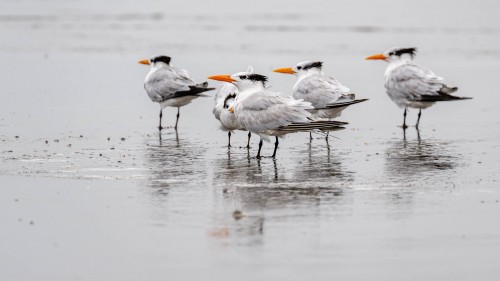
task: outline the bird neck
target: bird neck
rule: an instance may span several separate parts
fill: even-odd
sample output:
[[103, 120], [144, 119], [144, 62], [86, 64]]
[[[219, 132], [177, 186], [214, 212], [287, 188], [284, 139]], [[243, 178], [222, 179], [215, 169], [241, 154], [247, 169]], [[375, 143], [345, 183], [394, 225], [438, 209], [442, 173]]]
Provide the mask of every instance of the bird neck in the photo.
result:
[[235, 103], [239, 103], [241, 102], [253, 94], [260, 91], [264, 90], [264, 88], [263, 84], [259, 82], [253, 85], [245, 85], [249, 87], [244, 87], [238, 86], [238, 93], [236, 96]]
[[245, 84], [241, 84], [237, 85], [238, 90], [240, 93], [243, 92], [256, 92], [264, 89], [264, 86], [262, 82], [258, 81], [254, 82], [256, 83]]
[[385, 78], [388, 79], [388, 78], [394, 70], [395, 69], [398, 67], [412, 62], [412, 58], [409, 56], [402, 56], [400, 57], [390, 61], [386, 69], [385, 74]]
[[323, 72], [321, 68], [314, 67], [309, 69], [308, 69], [304, 72], [299, 73], [299, 80], [302, 77], [307, 77], [313, 75], [323, 75]]
[[294, 86], [294, 88], [301, 83], [302, 80], [309, 77], [314, 75], [318, 75], [322, 76], [324, 75], [322, 70], [318, 68], [312, 68], [308, 70], [299, 74], [298, 77], [298, 79]]
[[168, 65], [161, 62], [156, 62], [158, 63], [155, 63], [151, 65], [149, 73], [151, 74], [152, 73], [161, 68], [167, 68], [168, 66]]
[[151, 66], [150, 70], [145, 79], [145, 81], [149, 80], [151, 75], [152, 75], [157, 71], [161, 69], [170, 69], [170, 66], [166, 64], [161, 62], [157, 62], [157, 63], [151, 65]]

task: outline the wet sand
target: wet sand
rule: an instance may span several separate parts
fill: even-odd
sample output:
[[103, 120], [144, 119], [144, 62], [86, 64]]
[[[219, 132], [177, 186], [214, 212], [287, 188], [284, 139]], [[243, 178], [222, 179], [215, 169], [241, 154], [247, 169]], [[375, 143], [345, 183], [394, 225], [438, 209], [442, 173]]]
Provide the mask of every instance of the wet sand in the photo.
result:
[[[497, 218], [500, 210], [499, 171], [500, 117], [495, 82], [500, 63], [497, 3], [456, 6], [453, 2], [438, 9], [430, 2], [414, 3], [405, 8], [397, 0], [379, 3], [395, 16], [388, 18], [369, 2], [361, 12], [355, 3], [341, 2], [325, 11], [317, 7], [325, 2], [293, 4], [278, 2], [262, 11], [260, 5], [251, 5], [244, 12], [221, 1], [218, 6], [198, 2], [199, 12], [188, 12], [191, 3], [142, 3], [140, 12], [133, 1], [103, 5], [99, 1], [55, 2], [7, 2], [0, 15], [0, 29], [7, 39], [0, 49], [2, 63], [0, 118], [0, 253], [0, 280], [201, 280], [310, 280], [496, 280], [499, 276], [500, 225]], [[187, 68], [196, 80], [203, 81], [207, 76], [244, 70], [250, 63], [257, 72], [269, 75], [272, 90], [289, 92], [296, 78], [272, 73], [272, 69], [311, 59], [325, 61], [324, 73], [331, 74], [369, 101], [349, 108], [340, 119], [350, 123], [347, 129], [335, 133], [328, 143], [318, 134], [310, 144], [307, 134], [294, 134], [281, 141], [277, 158], [255, 159], [258, 139], [253, 137], [251, 150], [245, 149], [247, 133], [237, 132], [232, 136], [233, 148], [227, 149], [227, 136], [212, 115], [213, 97], [201, 98], [182, 108], [178, 133], [169, 127], [160, 138], [156, 129], [159, 107], [148, 99], [141, 85], [148, 70], [136, 61], [157, 54], [171, 55], [174, 65]], [[474, 96], [474, 100], [437, 104], [423, 112], [420, 131], [410, 126], [405, 135], [400, 127], [402, 112], [387, 98], [383, 86], [385, 63], [362, 60], [367, 56], [397, 45], [418, 46], [417, 62], [434, 70], [450, 84], [460, 87], [459, 95]], [[164, 124], [174, 125], [175, 109], [164, 110]], [[271, 155], [273, 144], [264, 144], [263, 155]], [[415, 123], [417, 111], [410, 111], [409, 124]]]

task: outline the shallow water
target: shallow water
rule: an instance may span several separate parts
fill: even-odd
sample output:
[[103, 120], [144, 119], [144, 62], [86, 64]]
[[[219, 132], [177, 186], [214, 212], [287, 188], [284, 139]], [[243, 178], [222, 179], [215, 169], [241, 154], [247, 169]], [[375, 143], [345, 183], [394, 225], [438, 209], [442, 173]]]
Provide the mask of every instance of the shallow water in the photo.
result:
[[[4, 38], [0, 54], [4, 66], [0, 78], [0, 224], [0, 280], [136, 280], [140, 279], [205, 280], [306, 280], [496, 280], [499, 276], [500, 225], [497, 218], [500, 209], [498, 184], [500, 168], [500, 120], [495, 82], [500, 64], [497, 11], [500, 4], [494, 2], [457, 5], [449, 0], [437, 8], [433, 2], [403, 3], [397, 0], [368, 3], [311, 1], [304, 3], [274, 2], [265, 6], [233, 1], [165, 3], [155, 2], [138, 4], [133, 1], [41, 1], [4, 1], [0, 15], [0, 29]], [[182, 108], [178, 133], [168, 127], [160, 139], [156, 128], [159, 108], [146, 97], [142, 84], [148, 69], [135, 62], [156, 54], [171, 55], [176, 66], [187, 68], [196, 80], [205, 80], [207, 76], [244, 70], [251, 64], [257, 72], [269, 75], [272, 90], [289, 92], [295, 78], [270, 72], [274, 69], [313, 59], [325, 61], [325, 70], [370, 101], [348, 108], [340, 119], [350, 123], [346, 130], [335, 132], [327, 142], [318, 134], [310, 144], [308, 133], [290, 135], [280, 142], [277, 158], [255, 159], [258, 139], [253, 137], [251, 150], [246, 150], [246, 132], [236, 132], [232, 138], [233, 148], [227, 149], [227, 138], [212, 115], [213, 98], [201, 98]], [[410, 127], [405, 134], [399, 126], [403, 114], [384, 94], [383, 81], [384, 62], [363, 61], [364, 57], [396, 45], [419, 46], [417, 61], [443, 76], [449, 84], [459, 86], [459, 95], [474, 96], [474, 100], [437, 104], [423, 112], [420, 131]], [[165, 109], [164, 123], [174, 124], [175, 110]], [[264, 144], [263, 155], [271, 155], [273, 144]], [[411, 110], [408, 121], [415, 122], [417, 112]]]

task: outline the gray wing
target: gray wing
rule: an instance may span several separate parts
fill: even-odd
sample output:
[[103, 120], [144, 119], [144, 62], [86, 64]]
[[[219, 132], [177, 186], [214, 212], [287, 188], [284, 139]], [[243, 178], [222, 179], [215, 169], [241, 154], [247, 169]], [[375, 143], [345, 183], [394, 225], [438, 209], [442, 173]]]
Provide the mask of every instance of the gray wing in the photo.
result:
[[294, 98], [299, 99], [304, 99], [304, 100], [312, 103], [315, 108], [324, 108], [328, 104], [335, 102], [345, 94], [349, 93], [351, 91], [349, 89], [338, 82], [335, 78], [331, 77], [326, 78], [320, 75], [313, 75], [303, 79], [295, 85], [294, 90]]
[[307, 118], [311, 115], [307, 110], [313, 108], [310, 103], [300, 100], [296, 100], [289, 96], [282, 93], [274, 92], [262, 91], [253, 94], [251, 96], [240, 102], [237, 99], [237, 106], [235, 112], [237, 118], [241, 125], [248, 130], [254, 132], [262, 132], [267, 130], [289, 125], [298, 122], [310, 122]]
[[443, 87], [447, 88], [443, 83], [443, 79], [437, 76], [430, 70], [414, 64], [405, 64], [394, 69], [388, 78], [385, 85], [389, 96], [397, 103], [396, 101], [419, 101], [425, 96], [440, 96], [440, 91]]
[[176, 97], [176, 93], [181, 92], [188, 92], [192, 90], [196, 85], [195, 81], [190, 78], [188, 73], [184, 70], [179, 70], [175, 68], [159, 68], [154, 72], [149, 75], [144, 85], [146, 91], [150, 97], [153, 101], [160, 102], [170, 98]]
[[334, 87], [336, 92], [340, 92], [342, 94], [346, 94], [351, 93], [351, 90], [347, 87], [341, 84], [337, 79], [332, 76], [331, 76], [327, 78], [329, 83]]

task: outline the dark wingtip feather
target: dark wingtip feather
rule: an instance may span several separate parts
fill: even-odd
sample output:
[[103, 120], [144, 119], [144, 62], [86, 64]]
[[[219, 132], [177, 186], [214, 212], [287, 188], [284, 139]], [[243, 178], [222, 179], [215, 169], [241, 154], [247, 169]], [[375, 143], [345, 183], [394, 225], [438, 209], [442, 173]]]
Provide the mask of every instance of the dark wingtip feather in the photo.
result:
[[303, 123], [293, 123], [287, 126], [279, 128], [280, 131], [288, 131], [290, 132], [303, 131], [305, 132], [315, 130], [322, 130], [327, 131], [340, 130], [345, 128], [343, 126], [348, 124], [347, 122], [337, 121], [311, 121], [313, 122]]
[[189, 96], [199, 95], [200, 94], [207, 91], [215, 90], [215, 88], [209, 88], [193, 86], [189, 86], [190, 90], [188, 91], [180, 91], [175, 93], [174, 97]]
[[429, 102], [447, 101], [460, 100], [472, 99], [472, 97], [463, 97], [455, 96], [443, 93], [440, 93], [440, 95], [435, 95], [437, 96], [431, 95], [422, 95], [420, 101]]
[[357, 99], [353, 101], [341, 102], [335, 103], [326, 105], [326, 108], [335, 108], [347, 106], [363, 102], [368, 100], [370, 99]]

